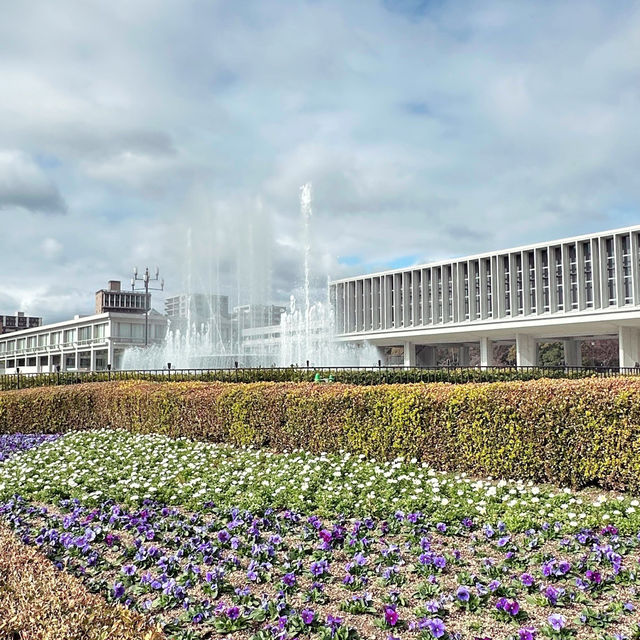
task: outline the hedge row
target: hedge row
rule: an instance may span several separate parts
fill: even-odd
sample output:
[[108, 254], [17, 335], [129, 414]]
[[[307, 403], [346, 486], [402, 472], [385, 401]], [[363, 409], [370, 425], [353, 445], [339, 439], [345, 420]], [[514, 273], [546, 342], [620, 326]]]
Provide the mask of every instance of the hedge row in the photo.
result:
[[131, 382], [31, 389], [0, 394], [0, 432], [62, 432], [79, 428], [120, 427], [137, 433], [154, 432], [197, 439], [286, 450], [300, 447], [314, 452], [343, 450], [376, 458], [415, 457], [439, 469], [465, 471], [473, 474], [527, 479], [577, 487], [592, 484], [607, 488], [640, 490], [640, 381], [623, 379], [551, 380], [460, 385], [382, 385], [377, 387], [280, 383], [231, 384]]
[[640, 369], [582, 368], [548, 367], [526, 367], [462, 368], [454, 367], [406, 369], [402, 367], [371, 369], [312, 369], [287, 367], [283, 368], [244, 368], [220, 370], [172, 370], [169, 375], [167, 371], [65, 372], [33, 375], [29, 374], [10, 374], [0, 375], [0, 391], [43, 386], [76, 384], [88, 382], [138, 380], [163, 382], [170, 381], [235, 382], [242, 383], [265, 382], [313, 382], [316, 378], [349, 384], [367, 385], [446, 382], [453, 383], [512, 381], [522, 381], [546, 378], [559, 379], [575, 379], [640, 374]]
[[140, 614], [132, 611], [119, 604], [109, 605], [101, 596], [90, 593], [78, 578], [59, 570], [42, 554], [32, 547], [25, 545], [3, 524], [0, 528], [0, 625], [0, 637], [8, 639], [69, 640], [161, 640], [166, 637], [160, 630], [154, 627]]

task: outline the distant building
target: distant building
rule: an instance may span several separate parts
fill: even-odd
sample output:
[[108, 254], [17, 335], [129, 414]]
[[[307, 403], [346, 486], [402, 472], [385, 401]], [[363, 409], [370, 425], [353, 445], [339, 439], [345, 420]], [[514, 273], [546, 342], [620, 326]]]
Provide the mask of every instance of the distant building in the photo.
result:
[[246, 329], [269, 328], [280, 324], [281, 317], [286, 311], [286, 307], [274, 305], [254, 304], [248, 304], [234, 307], [233, 311], [234, 325], [240, 336]]
[[[4, 325], [5, 318], [12, 321], [8, 326], [9, 331], [0, 331], [0, 373], [15, 373], [18, 367], [22, 373], [43, 373], [60, 371], [98, 371], [107, 369], [109, 365], [114, 369], [121, 369], [124, 351], [131, 347], [145, 347], [145, 308], [150, 306], [150, 294], [146, 300], [143, 292], [121, 291], [119, 281], [110, 281], [108, 288], [96, 292], [96, 314], [88, 316], [76, 316], [70, 320], [44, 325], [41, 318], [26, 318], [22, 313], [15, 316], [1, 316]], [[148, 315], [148, 343], [152, 345], [163, 341], [166, 335], [167, 319], [151, 308]]]
[[6, 315], [0, 315], [0, 335], [17, 331], [23, 329], [35, 327], [42, 325], [42, 318], [38, 317], [25, 316], [23, 312], [17, 311], [14, 316]]
[[170, 297], [165, 300], [165, 312], [169, 320], [172, 331], [177, 329], [184, 333], [189, 328], [198, 332], [205, 326], [210, 331], [214, 342], [227, 343], [231, 341], [231, 318], [228, 305], [228, 296], [224, 295], [192, 293], [179, 295]]
[[96, 298], [95, 313], [99, 314], [107, 312], [128, 313], [134, 313], [143, 314], [150, 306], [151, 295], [140, 291], [125, 291], [121, 290], [121, 282], [116, 280], [112, 280], [108, 282], [107, 289], [102, 289], [96, 292]]
[[[97, 371], [106, 369], [109, 364], [114, 369], [120, 369], [125, 348], [132, 347], [144, 347], [145, 315], [139, 314], [106, 312], [89, 316], [77, 316], [70, 320], [31, 328], [0, 336], [0, 373], [14, 373], [17, 367], [24, 373], [36, 373], [55, 372], [59, 366], [61, 371]], [[166, 318], [152, 310], [149, 315], [149, 344], [161, 342], [166, 334]]]

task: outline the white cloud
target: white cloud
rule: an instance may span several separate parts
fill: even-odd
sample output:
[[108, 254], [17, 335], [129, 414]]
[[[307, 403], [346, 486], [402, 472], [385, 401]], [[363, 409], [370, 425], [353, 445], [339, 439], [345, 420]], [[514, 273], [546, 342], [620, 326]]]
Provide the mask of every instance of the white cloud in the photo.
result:
[[[36, 1], [5, 6], [0, 27], [3, 90], [0, 105], [0, 218], [10, 218], [12, 228], [0, 240], [8, 271], [3, 276], [8, 291], [26, 291], [34, 309], [66, 311], [54, 301], [62, 298], [72, 313], [90, 308], [92, 292], [112, 276], [126, 280], [131, 264], [160, 264], [173, 291], [183, 286], [187, 230], [190, 226], [204, 270], [218, 260], [227, 275], [232, 261], [260, 263], [259, 278], [246, 276], [247, 287], [264, 287], [269, 277], [281, 300], [299, 278], [301, 258], [298, 186], [314, 182], [314, 263], [336, 276], [411, 256], [422, 259], [459, 255], [637, 222], [640, 190], [636, 174], [640, 159], [640, 9], [636, 3], [613, 6], [605, 0], [506, 3], [441, 0], [352, 0], [209, 2], [203, 0], [50, 2]], [[66, 211], [68, 215], [44, 218], [33, 213]]]

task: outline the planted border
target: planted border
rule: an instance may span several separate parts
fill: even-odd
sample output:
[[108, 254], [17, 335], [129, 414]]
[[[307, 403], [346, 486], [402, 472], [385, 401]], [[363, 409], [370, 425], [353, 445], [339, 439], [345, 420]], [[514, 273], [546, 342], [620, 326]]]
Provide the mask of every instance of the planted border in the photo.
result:
[[302, 448], [315, 453], [345, 451], [380, 459], [392, 459], [398, 456], [414, 457], [438, 469], [464, 471], [477, 475], [527, 479], [575, 487], [589, 485], [635, 491], [640, 489], [640, 381], [625, 378], [593, 380], [545, 380], [483, 384], [381, 385], [374, 387], [301, 383], [256, 383], [252, 384], [131, 382], [31, 389], [0, 394], [0, 432], [64, 432], [81, 428], [124, 428], [136, 433], [157, 433], [239, 445], [266, 446], [278, 451]]

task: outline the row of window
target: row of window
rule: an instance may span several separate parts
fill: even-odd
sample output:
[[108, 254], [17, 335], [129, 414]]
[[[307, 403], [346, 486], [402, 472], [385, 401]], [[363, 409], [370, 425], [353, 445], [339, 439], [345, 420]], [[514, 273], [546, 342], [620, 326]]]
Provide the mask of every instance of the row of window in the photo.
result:
[[507, 317], [634, 304], [632, 280], [632, 240], [638, 243], [638, 237], [622, 234], [617, 236], [531, 250], [356, 280], [335, 285], [334, 291], [338, 330], [347, 333], [351, 332]]
[[82, 344], [92, 340], [103, 340], [106, 335], [107, 323], [101, 323], [96, 325], [55, 331], [4, 341], [0, 341], [0, 353], [27, 350], [33, 350], [50, 346], [56, 347], [57, 346], [68, 345], [77, 343]]

